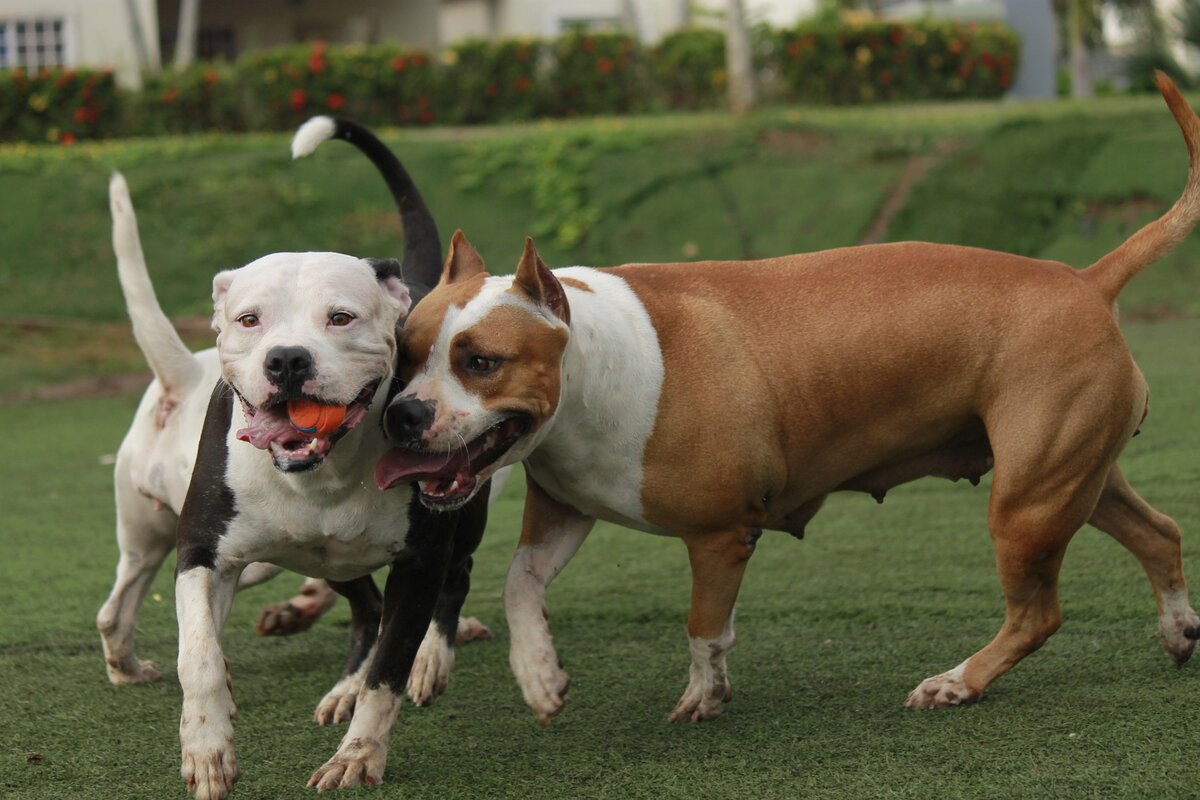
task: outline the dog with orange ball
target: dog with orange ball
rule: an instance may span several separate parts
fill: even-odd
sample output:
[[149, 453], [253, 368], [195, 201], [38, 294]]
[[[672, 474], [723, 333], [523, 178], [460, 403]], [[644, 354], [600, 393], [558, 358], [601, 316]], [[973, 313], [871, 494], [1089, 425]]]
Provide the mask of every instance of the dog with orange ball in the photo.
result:
[[[409, 308], [435, 284], [441, 270], [441, 248], [433, 218], [403, 165], [369, 131], [346, 121], [320, 117], [302, 127], [293, 141], [293, 155], [305, 155], [326, 139], [339, 138], [356, 145], [380, 168], [399, 209], [405, 230], [404, 259], [362, 259], [335, 253], [276, 253], [215, 276], [213, 298], [217, 347], [194, 354], [187, 350], [157, 302], [145, 263], [128, 186], [118, 173], [110, 183], [114, 251], [135, 337], [155, 374], [116, 457], [115, 476], [120, 557], [114, 589], [98, 617], [109, 677], [116, 684], [159, 679], [155, 664], [135, 656], [133, 633], [139, 606], [158, 567], [177, 541], [176, 603], [180, 629], [178, 676], [184, 693], [180, 730], [183, 779], [197, 797], [224, 798], [232, 791], [238, 775], [232, 722], [236, 713], [219, 635], [243, 572], [266, 578], [282, 567], [325, 581], [351, 602], [351, 652], [341, 678], [316, 706], [317, 724], [352, 722], [338, 750], [309, 780], [321, 790], [381, 781], [390, 733], [406, 685], [414, 701], [427, 705], [446, 688], [461, 608], [469, 587], [471, 556], [486, 526], [488, 496], [450, 512], [425, 508], [409, 485], [385, 491], [375, 483], [376, 464], [390, 447], [380, 432], [380, 413], [395, 386], [396, 332]], [[385, 565], [392, 567], [382, 598], [370, 575]]]

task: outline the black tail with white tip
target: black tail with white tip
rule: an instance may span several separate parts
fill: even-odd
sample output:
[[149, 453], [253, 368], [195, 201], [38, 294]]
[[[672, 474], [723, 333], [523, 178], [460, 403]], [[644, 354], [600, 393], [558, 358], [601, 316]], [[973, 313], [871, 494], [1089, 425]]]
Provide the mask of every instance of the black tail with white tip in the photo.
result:
[[340, 139], [354, 146], [367, 156], [383, 176], [399, 211], [404, 231], [404, 250], [401, 262], [401, 278], [410, 290], [414, 303], [430, 291], [438, 282], [442, 269], [442, 249], [435, 221], [410, 175], [394, 154], [368, 129], [352, 121], [337, 117], [319, 116], [306, 121], [296, 132], [292, 141], [292, 158], [299, 158], [310, 154], [323, 142], [330, 139]]

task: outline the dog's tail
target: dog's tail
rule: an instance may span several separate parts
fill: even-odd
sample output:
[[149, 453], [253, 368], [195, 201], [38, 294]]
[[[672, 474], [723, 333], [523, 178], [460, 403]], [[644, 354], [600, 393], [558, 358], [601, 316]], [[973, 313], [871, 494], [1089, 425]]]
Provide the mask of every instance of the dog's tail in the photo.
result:
[[336, 138], [350, 143], [366, 155], [381, 173], [396, 203], [404, 230], [404, 249], [401, 265], [401, 278], [409, 287], [415, 302], [439, 282], [442, 270], [442, 249], [435, 221], [410, 175], [398, 159], [370, 130], [350, 120], [326, 116], [318, 116], [310, 119], [299, 128], [293, 138], [291, 147], [293, 159], [309, 155], [324, 141]]
[[1172, 208], [1156, 220], [1144, 226], [1118, 247], [1101, 258], [1083, 272], [1083, 276], [1093, 282], [1109, 302], [1114, 302], [1126, 283], [1143, 269], [1163, 257], [1182, 241], [1200, 219], [1200, 121], [1171, 79], [1162, 72], [1156, 71], [1155, 81], [1183, 134], [1188, 149], [1190, 162], [1187, 182], [1181, 195]]
[[113, 173], [109, 186], [110, 207], [113, 221], [113, 246], [117, 259], [118, 275], [136, 341], [167, 395], [175, 396], [187, 390], [202, 378], [203, 368], [184, 343], [158, 303], [147, 269], [139, 237], [136, 218], [125, 179], [118, 171]]

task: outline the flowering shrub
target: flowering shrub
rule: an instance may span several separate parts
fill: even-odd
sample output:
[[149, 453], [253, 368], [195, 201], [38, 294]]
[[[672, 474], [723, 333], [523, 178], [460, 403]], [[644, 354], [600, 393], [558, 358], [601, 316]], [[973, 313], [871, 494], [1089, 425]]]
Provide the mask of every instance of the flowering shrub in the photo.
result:
[[649, 97], [641, 49], [634, 37], [619, 33], [591, 33], [573, 30], [559, 38], [553, 44], [554, 64], [549, 76], [546, 111], [550, 116], [566, 116], [627, 113], [645, 108]]
[[721, 31], [705, 28], [692, 28], [669, 34], [651, 51], [649, 61], [651, 75], [661, 91], [668, 107], [693, 109], [718, 106], [722, 102], [727, 81], [725, 58], [725, 36]]
[[[350, 117], [372, 125], [469, 124], [550, 116], [617, 114], [663, 107], [696, 108], [720, 105], [726, 82], [723, 35], [716, 30], [692, 29], [669, 35], [647, 54], [635, 39], [625, 34], [572, 31], [551, 42], [522, 39], [464, 42], [448, 50], [441, 59], [393, 45], [331, 47], [319, 42], [252, 54], [231, 65], [204, 62], [182, 72], [149, 77], [142, 92], [120, 103], [129, 113], [117, 115], [119, 95], [110, 72], [86, 70], [0, 70], [0, 139], [70, 143], [113, 133], [151, 134], [217, 130], [289, 130], [312, 115], [326, 113]], [[1001, 96], [1011, 84], [1017, 67], [1018, 41], [1009, 28], [927, 20], [903, 23], [823, 17], [780, 32], [754, 29], [756, 64], [761, 73], [771, 74], [785, 99], [835, 103]]]
[[43, 69], [33, 74], [19, 68], [10, 70], [0, 70], [0, 140], [42, 141], [70, 145], [81, 139], [92, 138], [110, 133], [116, 125], [117, 93], [111, 71], [64, 69]]
[[241, 111], [241, 92], [232, 67], [220, 62], [198, 64], [182, 72], [165, 72], [160, 75], [147, 76], [141, 92], [132, 103], [128, 113], [127, 126], [143, 134], [182, 133], [200, 131], [231, 131], [244, 129], [244, 117]]
[[455, 122], [467, 124], [505, 120], [522, 120], [536, 117], [542, 102], [544, 87], [538, 82], [538, 68], [545, 55], [545, 44], [531, 39], [511, 39], [498, 41], [472, 40], [455, 45], [447, 54], [442, 95], [448, 119]]
[[310, 45], [282, 48], [249, 56], [238, 63], [237, 72], [250, 109], [249, 127], [255, 129], [289, 129], [315, 114], [335, 114], [380, 124], [432, 124], [437, 118], [435, 110], [437, 74], [430, 56], [424, 52], [403, 50], [394, 46], [365, 47], [361, 46], [328, 47], [321, 41]]
[[999, 97], [1010, 87], [1016, 71], [1019, 45], [1016, 35], [1003, 25], [979, 25], [930, 20], [909, 23], [869, 22], [854, 25], [832, 22], [805, 22], [780, 34], [780, 67], [786, 94], [792, 99], [821, 102], [854, 103], [890, 100], [973, 98]]

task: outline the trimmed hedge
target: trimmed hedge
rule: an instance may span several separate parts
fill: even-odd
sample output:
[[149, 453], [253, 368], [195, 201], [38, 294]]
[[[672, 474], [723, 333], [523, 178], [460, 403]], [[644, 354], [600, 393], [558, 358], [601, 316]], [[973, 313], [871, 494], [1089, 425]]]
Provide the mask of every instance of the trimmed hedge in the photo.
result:
[[111, 70], [53, 70], [43, 69], [32, 75], [18, 68], [10, 70], [0, 70], [0, 140], [47, 142], [70, 145], [81, 139], [96, 138], [113, 134], [116, 128], [118, 95]]
[[780, 60], [785, 96], [794, 100], [829, 103], [856, 103], [890, 100], [989, 98], [1002, 96], [1011, 84], [1017, 67], [1019, 42], [1013, 30], [999, 24], [979, 25], [928, 20], [911, 24], [876, 22], [852, 26], [816, 22], [804, 23], [781, 33]]
[[[528, 39], [462, 42], [438, 57], [394, 45], [329, 47], [319, 42], [251, 54], [233, 64], [203, 63], [185, 71], [149, 77], [141, 93], [120, 96], [109, 71], [0, 71], [0, 140], [56, 141], [68, 144], [82, 138], [206, 131], [287, 130], [316, 113], [334, 113], [375, 125], [473, 124], [549, 117], [616, 114], [655, 109], [719, 107], [726, 81], [723, 34], [715, 30], [691, 29], [671, 34], [649, 51], [628, 34], [569, 32], [551, 42]], [[926, 21], [911, 23], [808, 21], [785, 31], [755, 31], [758, 69], [786, 100], [835, 103], [1001, 96], [1010, 85], [1017, 65], [1018, 39], [1005, 26]]]

